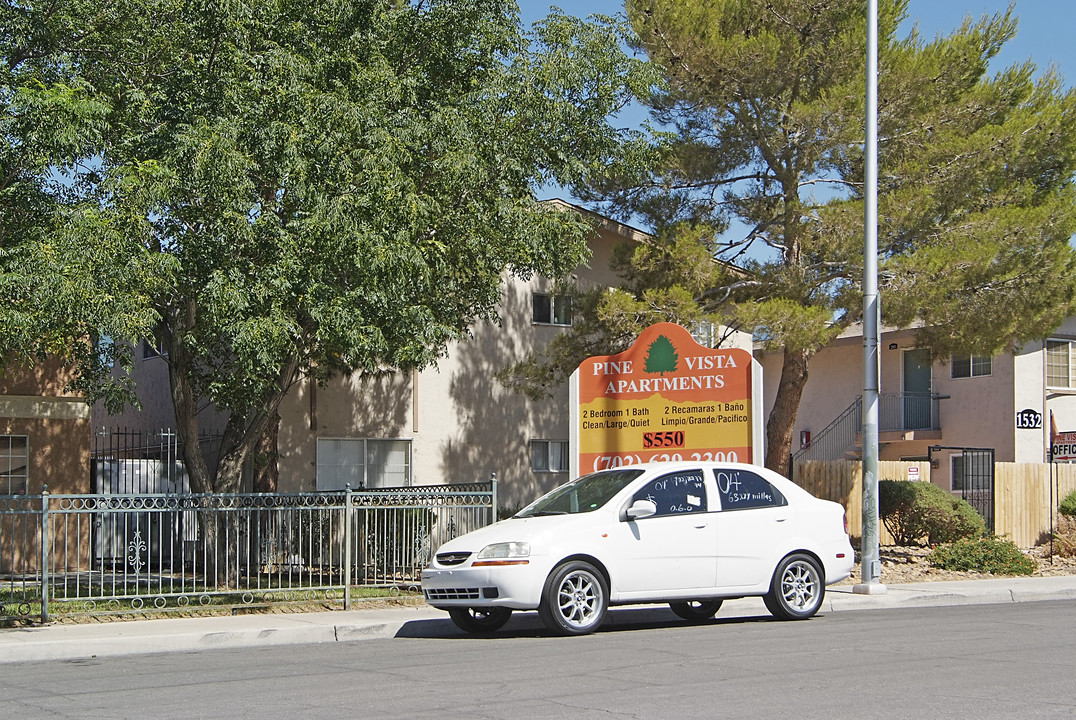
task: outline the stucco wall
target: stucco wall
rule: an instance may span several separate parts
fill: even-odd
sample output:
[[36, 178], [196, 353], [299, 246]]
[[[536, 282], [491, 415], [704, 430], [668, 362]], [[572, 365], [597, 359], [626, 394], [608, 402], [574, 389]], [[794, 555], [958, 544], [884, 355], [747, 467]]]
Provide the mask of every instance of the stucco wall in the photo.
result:
[[[564, 328], [531, 323], [532, 292], [552, 293], [555, 281], [537, 276], [526, 281], [506, 276], [499, 324], [483, 322], [474, 327], [470, 339], [450, 346], [438, 365], [415, 374], [397, 374], [374, 378], [338, 378], [317, 389], [307, 380], [289, 394], [281, 408], [280, 453], [280, 491], [315, 490], [317, 437], [400, 439], [412, 440], [412, 475], [414, 484], [462, 483], [487, 480], [492, 472], [498, 475], [501, 506], [520, 505], [569, 478], [565, 472], [532, 472], [530, 468], [530, 440], [568, 441], [567, 383], [552, 398], [535, 401], [506, 389], [494, 378], [497, 372], [546, 346]], [[607, 267], [613, 246], [624, 239], [613, 232], [615, 225], [601, 229], [591, 242], [592, 258], [576, 270], [573, 279], [583, 286], [612, 284], [616, 278]]]

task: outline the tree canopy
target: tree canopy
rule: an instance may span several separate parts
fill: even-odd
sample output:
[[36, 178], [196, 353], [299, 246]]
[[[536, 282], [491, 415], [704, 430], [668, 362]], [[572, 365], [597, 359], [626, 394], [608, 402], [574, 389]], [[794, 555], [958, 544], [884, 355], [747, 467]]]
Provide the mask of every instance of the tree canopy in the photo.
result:
[[[3, 56], [0, 141], [0, 225], [5, 359], [49, 349], [87, 347], [77, 358], [89, 398], [118, 399], [104, 360], [122, 359], [122, 342], [151, 336], [165, 350], [178, 428], [195, 491], [236, 491], [243, 464], [290, 386], [302, 375], [418, 367], [431, 363], [477, 319], [494, 316], [503, 272], [561, 276], [583, 259], [588, 226], [575, 214], [548, 210], [533, 199], [539, 184], [591, 183], [607, 166], [619, 163], [634, 140], [607, 120], [649, 82], [645, 65], [622, 52], [626, 28], [606, 18], [587, 23], [556, 12], [525, 32], [512, 0], [118, 0], [114, 2], [29, 0], [0, 6]], [[205, 467], [198, 445], [198, 406], [208, 398], [229, 415], [217, 474]]]
[[[654, 241], [623, 252], [620, 269], [626, 280], [617, 293], [590, 293], [580, 304], [590, 315], [542, 356], [515, 367], [510, 381], [534, 390], [554, 383], [592, 349], [607, 353], [626, 348], [625, 339], [655, 320], [677, 320], [689, 326], [705, 318], [740, 326], [784, 357], [777, 399], [767, 425], [767, 466], [786, 468], [796, 415], [813, 354], [862, 317], [866, 4], [860, 0], [627, 0], [627, 14], [649, 59], [662, 69], [666, 82], [647, 102], [657, 128], [653, 146], [661, 158], [647, 175], [622, 167], [607, 180], [580, 190], [581, 195], [615, 216], [641, 216], [654, 227]], [[1052, 69], [1041, 73], [1029, 61], [988, 75], [988, 63], [1018, 29], [1013, 11], [967, 21], [946, 37], [897, 36], [907, 11], [905, 0], [879, 0], [879, 282], [884, 323], [917, 328], [918, 344], [943, 358], [953, 351], [992, 354], [1047, 335], [1071, 310], [1076, 287], [1076, 260], [1070, 241], [1076, 226], [1072, 179], [1076, 164], [1076, 96]]]

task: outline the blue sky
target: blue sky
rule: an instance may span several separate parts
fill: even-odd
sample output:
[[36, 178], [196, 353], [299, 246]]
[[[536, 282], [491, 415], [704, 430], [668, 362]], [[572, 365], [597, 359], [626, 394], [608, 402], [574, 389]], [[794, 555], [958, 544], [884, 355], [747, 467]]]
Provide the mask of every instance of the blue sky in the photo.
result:
[[[1072, 86], [1076, 79], [1076, 45], [1073, 41], [1073, 33], [1076, 28], [1076, 3], [1071, 0], [1014, 0], [1015, 13], [1020, 19], [1020, 28], [1017, 37], [1008, 43], [994, 63], [1000, 68], [1029, 58], [1041, 68], [1054, 63], [1065, 77], [1067, 86]], [[939, 33], [946, 34], [958, 26], [963, 18], [969, 14], [974, 17], [1005, 11], [1010, 4], [1008, 0], [909, 0], [910, 20], [918, 20], [921, 35], [929, 39]], [[529, 22], [545, 15], [551, 5], [557, 5], [567, 12], [581, 16], [597, 13], [614, 15], [622, 11], [624, 0], [580, 0], [552, 3], [541, 0], [518, 0], [524, 21]]]
[[[995, 72], [1010, 65], [1030, 59], [1041, 71], [1052, 65], [1059, 71], [1067, 88], [1076, 84], [1076, 42], [1072, 39], [1076, 25], [1076, 0], [1014, 0], [1015, 13], [1020, 20], [1017, 36], [1007, 43], [990, 67]], [[904, 29], [906, 34], [916, 22], [925, 41], [939, 34], [948, 34], [957, 27], [966, 16], [978, 17], [1003, 12], [1010, 6], [1009, 0], [909, 0], [909, 18]], [[623, 0], [576, 0], [550, 3], [546, 0], [518, 0], [523, 21], [528, 24], [544, 16], [554, 4], [566, 12], [584, 17], [594, 13], [615, 15], [623, 11]], [[571, 197], [565, 189], [550, 187], [539, 192], [539, 197]], [[631, 120], [626, 114], [624, 120]]]

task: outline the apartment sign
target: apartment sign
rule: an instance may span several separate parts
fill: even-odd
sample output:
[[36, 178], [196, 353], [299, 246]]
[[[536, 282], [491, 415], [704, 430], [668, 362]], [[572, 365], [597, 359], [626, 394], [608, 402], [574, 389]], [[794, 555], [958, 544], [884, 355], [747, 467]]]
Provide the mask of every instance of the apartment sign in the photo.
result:
[[714, 349], [698, 344], [686, 329], [673, 323], [659, 323], [644, 330], [630, 349], [616, 355], [591, 357], [583, 362], [571, 377], [571, 459], [573, 476], [604, 469], [646, 462], [677, 461], [728, 461], [762, 464], [762, 370], [749, 352], [742, 349]]
[[1051, 410], [1050, 417], [1050, 462], [1069, 461], [1076, 460], [1076, 432], [1062, 432], [1057, 430], [1056, 422]]

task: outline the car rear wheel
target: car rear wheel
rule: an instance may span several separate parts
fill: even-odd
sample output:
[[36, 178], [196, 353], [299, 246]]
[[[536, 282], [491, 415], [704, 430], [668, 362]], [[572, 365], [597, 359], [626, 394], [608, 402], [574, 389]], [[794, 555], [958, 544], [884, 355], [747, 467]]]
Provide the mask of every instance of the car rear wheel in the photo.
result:
[[510, 618], [512, 610], [508, 608], [453, 608], [449, 610], [450, 617], [457, 627], [469, 633], [477, 634], [494, 632], [504, 626]]
[[682, 619], [692, 622], [700, 622], [711, 619], [718, 611], [722, 604], [722, 600], [719, 599], [715, 600], [699, 600], [683, 602], [669, 602], [671, 611]]
[[548, 629], [559, 635], [580, 635], [592, 632], [602, 624], [608, 605], [608, 586], [602, 574], [587, 562], [572, 561], [558, 565], [548, 577], [539, 607], [539, 616]]
[[770, 591], [763, 597], [766, 607], [776, 618], [790, 620], [800, 620], [810, 618], [818, 611], [823, 601], [825, 590], [824, 576], [816, 560], [805, 554], [795, 554], [787, 557], [780, 563], [772, 579]]

